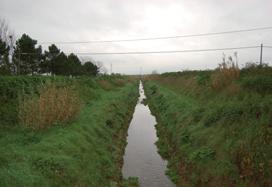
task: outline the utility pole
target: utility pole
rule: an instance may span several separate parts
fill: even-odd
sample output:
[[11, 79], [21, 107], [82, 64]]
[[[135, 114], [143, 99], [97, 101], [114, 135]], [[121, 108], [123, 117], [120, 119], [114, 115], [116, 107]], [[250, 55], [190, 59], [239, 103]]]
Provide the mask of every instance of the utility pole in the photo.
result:
[[260, 58], [260, 68], [262, 65], [262, 58], [263, 48], [263, 44], [261, 44]]
[[142, 67], [140, 67], [139, 75], [140, 81], [142, 78]]
[[112, 74], [112, 64], [111, 62], [110, 68], [111, 70], [110, 69], [111, 72], [111, 76]]

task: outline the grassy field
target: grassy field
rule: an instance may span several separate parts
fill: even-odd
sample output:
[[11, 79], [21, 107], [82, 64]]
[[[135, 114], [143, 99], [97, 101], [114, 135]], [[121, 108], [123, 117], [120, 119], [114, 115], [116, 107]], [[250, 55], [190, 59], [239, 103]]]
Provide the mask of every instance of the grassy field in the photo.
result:
[[[126, 139], [128, 125], [136, 103], [138, 94], [138, 89], [136, 81], [130, 80], [128, 77], [116, 77], [82, 78], [71, 79], [62, 77], [49, 78], [37, 77], [0, 77], [1, 81], [0, 87], [1, 91], [1, 104], [0, 109], [1, 113], [0, 134], [0, 186], [92, 186], [105, 187], [122, 186], [123, 182], [121, 171], [122, 161]], [[37, 102], [40, 104], [42, 99], [40, 89], [47, 81], [56, 83], [58, 89], [64, 88], [68, 85], [73, 85], [80, 99], [80, 112], [68, 121], [60, 122], [59, 119], [53, 123], [46, 126], [30, 126], [22, 125], [18, 117], [18, 107], [20, 104], [20, 98], [26, 95], [37, 98]], [[126, 180], [124, 184], [129, 184]]]
[[[159, 140], [157, 143], [161, 155], [169, 161], [167, 173], [178, 186], [240, 186], [249, 187], [264, 186], [262, 187], [272, 186], [272, 83], [272, 69], [268, 67], [266, 68], [252, 68], [230, 72], [216, 71], [193, 71], [173, 73], [169, 73], [151, 76], [145, 80], [145, 89], [152, 112], [156, 115], [158, 122], [157, 129]], [[232, 76], [231, 82], [227, 76]]]

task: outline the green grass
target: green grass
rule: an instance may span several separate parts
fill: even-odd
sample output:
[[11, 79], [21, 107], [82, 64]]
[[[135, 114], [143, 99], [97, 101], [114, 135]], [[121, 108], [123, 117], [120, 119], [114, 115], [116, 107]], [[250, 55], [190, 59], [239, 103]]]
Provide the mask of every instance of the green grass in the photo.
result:
[[[118, 186], [122, 185], [122, 179], [121, 170], [123, 153], [126, 142], [126, 137], [128, 125], [136, 103], [138, 94], [137, 85], [135, 82], [126, 80], [126, 84], [119, 86], [115, 85], [114, 79], [110, 81], [114, 86], [109, 90], [105, 90], [101, 88], [95, 83], [89, 80], [83, 78], [79, 80], [79, 84], [90, 84], [90, 87], [82, 87], [83, 90], [91, 95], [82, 92], [85, 104], [78, 118], [66, 125], [59, 124], [48, 129], [35, 131], [21, 127], [20, 125], [2, 126], [0, 130], [0, 186], [96, 186], [100, 187]], [[112, 79], [108, 77], [102, 79]]]
[[[272, 72], [270, 69], [266, 71], [266, 76], [262, 73], [256, 73], [241, 72], [241, 76], [234, 84], [240, 88], [233, 93], [227, 88], [220, 90], [213, 90], [210, 85], [210, 79], [212, 72], [201, 72], [169, 73], [145, 81], [145, 88], [151, 110], [156, 116], [158, 121], [157, 130], [159, 138], [157, 144], [161, 155], [165, 158], [169, 160], [167, 173], [178, 186], [272, 186], [272, 129], [271, 125], [272, 115], [272, 89], [271, 78]], [[265, 82], [259, 80], [266, 80]]]

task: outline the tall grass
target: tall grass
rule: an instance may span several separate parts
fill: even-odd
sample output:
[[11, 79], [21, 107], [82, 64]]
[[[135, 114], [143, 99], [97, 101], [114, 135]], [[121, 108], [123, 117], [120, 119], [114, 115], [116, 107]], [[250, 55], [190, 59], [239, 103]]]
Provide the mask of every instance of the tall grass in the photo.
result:
[[232, 84], [234, 80], [237, 80], [240, 76], [240, 71], [238, 67], [238, 64], [235, 65], [232, 61], [227, 61], [229, 62], [224, 62], [221, 64], [219, 64], [219, 68], [216, 71], [212, 76], [212, 88], [216, 90], [219, 90], [228, 86]]
[[[145, 82], [145, 89], [151, 110], [157, 117], [158, 124], [157, 129], [159, 139], [157, 143], [160, 152], [168, 161], [168, 173], [173, 181], [179, 186], [271, 186], [272, 182], [271, 131], [272, 81], [272, 69], [268, 67], [267, 68], [243, 69], [240, 71], [238, 67], [233, 64], [223, 64], [216, 71], [170, 73], [162, 75], [154, 79], [150, 79]], [[212, 85], [216, 79], [219, 83], [216, 85]]]
[[40, 90], [40, 94], [35, 96], [35, 95], [26, 96], [20, 99], [18, 116], [20, 124], [26, 127], [29, 127], [35, 129], [42, 129], [47, 128], [57, 123], [66, 122], [70, 121], [72, 119], [79, 113], [81, 105], [80, 100], [78, 94], [73, 87], [69, 86], [58, 87], [55, 83], [49, 83]]

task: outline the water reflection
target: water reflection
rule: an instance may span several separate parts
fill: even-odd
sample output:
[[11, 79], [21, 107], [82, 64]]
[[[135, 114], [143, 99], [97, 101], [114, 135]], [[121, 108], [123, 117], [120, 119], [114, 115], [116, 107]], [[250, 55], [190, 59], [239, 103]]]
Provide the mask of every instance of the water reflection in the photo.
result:
[[168, 178], [165, 173], [167, 162], [163, 160], [157, 152], [157, 148], [154, 143], [157, 141], [156, 130], [154, 126], [156, 123], [156, 119], [151, 113], [149, 107], [142, 104], [143, 99], [145, 99], [145, 96], [142, 84], [140, 81], [139, 90], [140, 94], [130, 126], [128, 132], [127, 142], [128, 142], [125, 152], [123, 170], [122, 170], [124, 178], [133, 177], [138, 177], [140, 186], [143, 187], [170, 187], [175, 186]]

